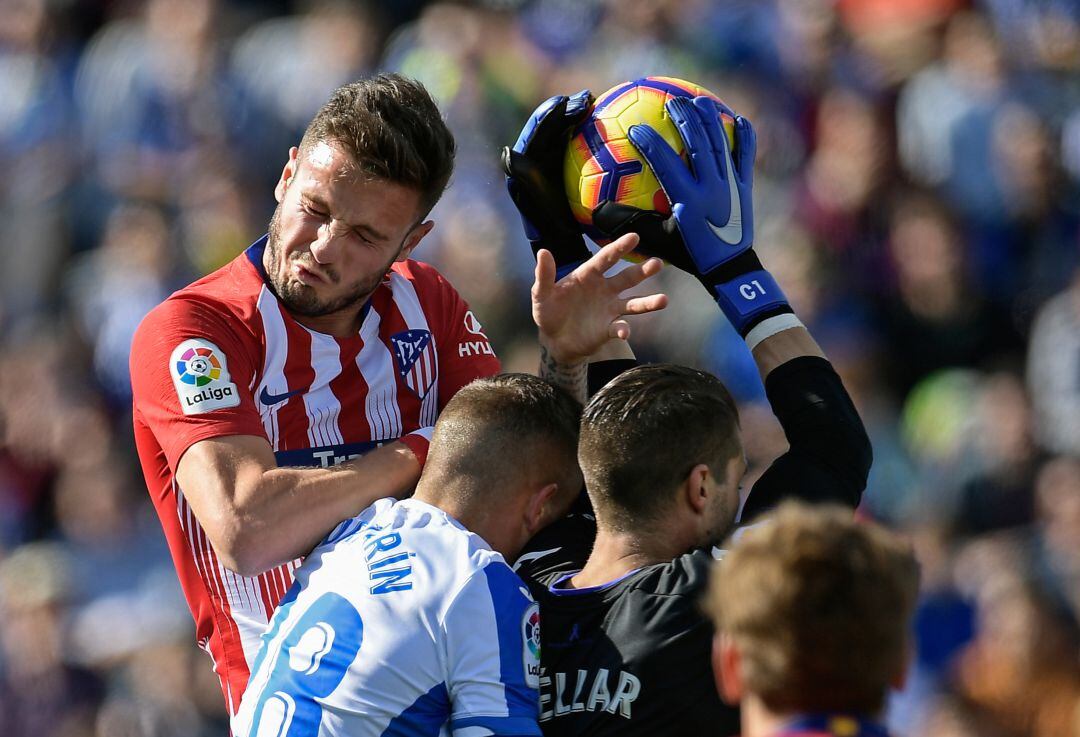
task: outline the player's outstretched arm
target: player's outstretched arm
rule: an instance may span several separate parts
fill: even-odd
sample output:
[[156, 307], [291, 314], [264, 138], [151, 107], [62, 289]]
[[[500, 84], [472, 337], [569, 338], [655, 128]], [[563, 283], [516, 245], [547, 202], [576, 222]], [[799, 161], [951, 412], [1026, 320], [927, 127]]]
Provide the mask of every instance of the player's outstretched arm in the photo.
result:
[[414, 452], [402, 442], [390, 443], [353, 460], [328, 468], [300, 468], [278, 467], [271, 447], [265, 438], [239, 435], [218, 437], [196, 442], [183, 454], [177, 466], [176, 479], [190, 507], [209, 538], [222, 565], [242, 575], [251, 576], [308, 554], [340, 521], [353, 517], [381, 497], [402, 496], [412, 489], [420, 475], [421, 464]]
[[[823, 355], [804, 329], [763, 351], [755, 350], [772, 336], [802, 327], [781, 289], [753, 250], [754, 226], [752, 191], [756, 136], [750, 122], [710, 97], [674, 98], [665, 106], [683, 139], [690, 162], [690, 168], [657, 132], [647, 125], [632, 126], [628, 136], [652, 168], [671, 203], [673, 213], [669, 216], [603, 201], [593, 213], [594, 225], [613, 237], [630, 231], [642, 235], [642, 252], [665, 259], [697, 277], [755, 354], [763, 378], [778, 364], [800, 355]], [[730, 146], [722, 122], [722, 115], [734, 120], [734, 147]]]
[[[756, 138], [750, 122], [708, 97], [672, 99], [666, 106], [690, 154], [690, 168], [651, 127], [632, 126], [628, 136], [652, 167], [672, 204], [671, 217], [604, 202], [594, 211], [594, 223], [611, 235], [639, 231], [644, 252], [663, 257], [697, 277], [750, 348], [765, 385], [771, 405], [787, 436], [791, 450], [775, 462], [756, 484], [743, 510], [743, 521], [771, 507], [787, 495], [814, 501], [838, 501], [855, 507], [865, 486], [873, 453], [864, 426], [840, 380], [815, 341], [795, 315], [780, 286], [762, 264], [752, 248], [754, 229], [752, 191]], [[734, 151], [730, 145], [721, 123], [722, 114], [734, 120]]]

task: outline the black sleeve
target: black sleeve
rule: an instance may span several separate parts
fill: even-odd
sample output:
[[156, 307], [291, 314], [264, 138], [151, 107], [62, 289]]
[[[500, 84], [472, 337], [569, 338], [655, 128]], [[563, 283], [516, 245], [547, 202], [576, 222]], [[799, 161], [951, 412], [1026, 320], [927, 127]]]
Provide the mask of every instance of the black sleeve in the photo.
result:
[[588, 364], [588, 383], [587, 396], [591, 397], [608, 383], [623, 372], [639, 365], [637, 359], [613, 359]]
[[796, 498], [813, 503], [832, 502], [856, 507], [865, 488], [872, 460], [872, 448], [863, 424], [839, 377], [828, 361], [820, 357], [806, 356], [791, 360], [774, 369], [766, 378], [765, 387], [770, 404], [785, 433], [790, 449], [770, 466], [754, 485], [745, 504], [741, 517], [744, 523], [788, 498]]

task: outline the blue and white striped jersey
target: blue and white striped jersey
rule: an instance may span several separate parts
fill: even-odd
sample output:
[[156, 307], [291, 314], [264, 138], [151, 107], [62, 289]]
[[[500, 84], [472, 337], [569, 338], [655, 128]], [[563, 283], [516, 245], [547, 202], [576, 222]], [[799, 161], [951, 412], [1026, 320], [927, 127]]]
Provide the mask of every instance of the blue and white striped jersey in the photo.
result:
[[254, 663], [251, 678], [232, 727], [236, 737], [330, 737], [539, 735], [539, 610], [524, 585], [499, 554], [440, 509], [419, 501], [384, 499], [337, 527], [297, 570], [296, 580], [268, 625]]

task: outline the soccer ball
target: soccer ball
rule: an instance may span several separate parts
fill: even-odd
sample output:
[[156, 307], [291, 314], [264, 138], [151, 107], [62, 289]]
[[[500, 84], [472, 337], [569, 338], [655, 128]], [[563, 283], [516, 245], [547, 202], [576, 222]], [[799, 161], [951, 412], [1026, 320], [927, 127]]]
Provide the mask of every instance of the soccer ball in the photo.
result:
[[[564, 167], [565, 186], [571, 209], [586, 235], [600, 246], [610, 241], [592, 226], [592, 211], [605, 199], [637, 208], [671, 214], [670, 205], [656, 177], [627, 136], [628, 129], [635, 124], [649, 124], [686, 160], [682, 139], [664, 107], [665, 103], [674, 97], [707, 96], [719, 100], [715, 94], [696, 84], [671, 77], [651, 76], [617, 85], [598, 97], [590, 114], [573, 133], [565, 156]], [[731, 146], [734, 139], [734, 120], [725, 114], [720, 115]]]

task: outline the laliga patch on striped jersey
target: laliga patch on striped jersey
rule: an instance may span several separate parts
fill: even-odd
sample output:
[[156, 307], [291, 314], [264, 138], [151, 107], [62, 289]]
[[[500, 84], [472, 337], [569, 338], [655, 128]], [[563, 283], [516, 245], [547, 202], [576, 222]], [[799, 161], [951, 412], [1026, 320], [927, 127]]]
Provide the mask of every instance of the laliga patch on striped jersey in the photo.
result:
[[213, 342], [200, 338], [192, 338], [181, 342], [172, 352], [169, 363], [171, 375], [182, 411], [186, 415], [196, 415], [215, 410], [237, 406], [241, 402], [236, 386], [230, 379], [225, 355]]
[[437, 366], [432, 335], [428, 330], [414, 329], [393, 334], [390, 338], [399, 373], [407, 385], [420, 399], [424, 398], [434, 385], [437, 375]]

